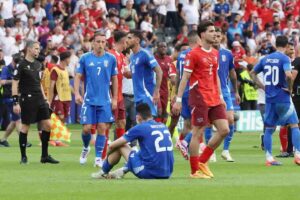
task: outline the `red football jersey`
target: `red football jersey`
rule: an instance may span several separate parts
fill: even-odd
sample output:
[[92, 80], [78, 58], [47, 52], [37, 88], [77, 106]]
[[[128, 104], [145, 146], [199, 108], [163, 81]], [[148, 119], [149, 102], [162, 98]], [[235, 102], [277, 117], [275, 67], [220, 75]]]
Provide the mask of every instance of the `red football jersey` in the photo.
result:
[[122, 53], [118, 53], [116, 50], [112, 49], [108, 51], [111, 53], [115, 56], [115, 57], [117, 61], [118, 75], [117, 74], [118, 80], [118, 101], [119, 103], [122, 99], [123, 101], [122, 88], [123, 74], [125, 66], [126, 66], [125, 57]]
[[190, 83], [190, 89], [198, 85], [199, 92], [203, 98], [204, 102], [206, 102], [207, 106], [211, 107], [219, 105], [221, 103], [218, 82], [218, 52], [216, 49], [206, 50], [201, 47], [196, 47], [189, 52], [186, 57], [185, 62], [184, 71], [191, 72]]
[[160, 94], [167, 95], [169, 94], [168, 84], [168, 80], [170, 76], [172, 76], [176, 75], [176, 68], [174, 65], [172, 60], [170, 56], [165, 56], [162, 58], [156, 55], [155, 58], [157, 61], [159, 65], [162, 70], [163, 74], [163, 76], [160, 88]]

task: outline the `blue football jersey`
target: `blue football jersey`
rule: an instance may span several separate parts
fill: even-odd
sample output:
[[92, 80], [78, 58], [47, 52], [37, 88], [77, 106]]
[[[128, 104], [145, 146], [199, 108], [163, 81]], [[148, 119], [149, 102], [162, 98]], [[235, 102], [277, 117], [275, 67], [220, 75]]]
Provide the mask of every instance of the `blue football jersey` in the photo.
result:
[[155, 82], [155, 78], [153, 69], [157, 66], [159, 66], [156, 60], [153, 55], [150, 55], [146, 50], [142, 49], [140, 49], [140, 51], [135, 54], [130, 55], [130, 68], [132, 73], [132, 77], [134, 93], [135, 102], [141, 101], [143, 99], [147, 96], [152, 98], [156, 83]]
[[171, 137], [170, 133], [168, 129], [164, 124], [153, 121], [155, 120], [151, 120], [137, 125], [129, 130], [123, 137], [129, 142], [137, 139], [139, 143], [140, 147], [140, 152], [141, 158], [146, 170], [150, 172], [153, 176], [160, 177], [169, 177], [173, 170], [174, 159], [173, 154], [173, 146]]
[[[177, 56], [177, 61], [176, 65], [177, 71], [179, 74], [179, 80], [181, 80], [183, 75], [185, 60], [186, 56], [191, 50], [191, 48], [188, 49], [183, 51], [179, 53], [178, 58]], [[189, 93], [189, 82], [188, 82], [183, 94], [183, 97], [188, 97]]]
[[110, 92], [110, 85], [111, 77], [117, 74], [117, 65], [116, 59], [112, 54], [105, 52], [101, 57], [95, 56], [93, 52], [88, 52], [81, 56], [77, 70], [77, 74], [78, 73], [82, 74], [85, 78], [85, 88], [84, 103], [89, 105], [102, 106], [106, 105], [111, 103]]
[[286, 80], [285, 71], [291, 71], [291, 62], [289, 57], [282, 53], [277, 51], [262, 58], [254, 68], [254, 71], [257, 73], [263, 71], [264, 75], [264, 79], [266, 99], [266, 103], [281, 103], [290, 102], [291, 97], [289, 93], [282, 89], [288, 87], [287, 81]]
[[219, 64], [218, 75], [220, 80], [221, 88], [223, 95], [225, 94], [229, 94], [230, 92], [229, 86], [228, 83], [229, 72], [234, 68], [234, 62], [232, 53], [228, 50], [223, 48], [220, 48], [219, 51]]

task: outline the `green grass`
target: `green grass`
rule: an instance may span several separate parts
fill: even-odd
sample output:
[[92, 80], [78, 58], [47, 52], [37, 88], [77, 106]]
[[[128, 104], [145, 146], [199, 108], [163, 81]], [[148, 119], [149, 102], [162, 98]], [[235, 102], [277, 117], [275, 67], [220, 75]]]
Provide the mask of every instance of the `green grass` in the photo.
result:
[[[38, 142], [37, 132], [34, 130], [30, 132], [29, 139], [35, 146], [27, 149], [30, 165], [19, 165], [20, 156], [17, 141], [17, 137], [15, 133], [10, 137], [9, 141], [13, 147], [7, 148], [0, 148], [0, 200], [29, 199], [40, 199], [44, 200], [51, 199], [82, 199], [86, 200], [91, 199], [116, 199], [120, 200], [127, 199], [147, 199], [151, 200], [160, 199], [179, 199], [186, 200], [193, 199], [226, 200], [239, 199], [243, 200], [248, 199], [255, 200], [260, 199], [281, 200], [285, 199], [294, 200], [299, 199], [300, 168], [294, 164], [292, 158], [285, 159], [281, 159], [285, 166], [280, 167], [264, 167], [264, 153], [257, 147], [259, 144], [259, 133], [236, 134], [233, 141], [231, 151], [236, 163], [227, 163], [221, 160], [220, 155], [220, 150], [217, 151], [218, 162], [210, 164], [211, 170], [215, 173], [215, 178], [210, 180], [191, 180], [189, 177], [189, 163], [183, 159], [177, 150], [175, 150], [175, 164], [173, 176], [170, 180], [139, 180], [129, 173], [123, 180], [92, 180], [89, 175], [97, 170], [93, 166], [93, 151], [86, 166], [79, 165], [78, 161], [81, 148], [80, 126], [72, 126], [72, 143], [70, 147], [66, 148], [57, 148], [51, 147], [50, 151], [53, 156], [61, 161], [60, 165], [39, 164], [40, 151], [40, 147], [37, 146]], [[278, 135], [274, 134], [274, 154], [279, 153]]]

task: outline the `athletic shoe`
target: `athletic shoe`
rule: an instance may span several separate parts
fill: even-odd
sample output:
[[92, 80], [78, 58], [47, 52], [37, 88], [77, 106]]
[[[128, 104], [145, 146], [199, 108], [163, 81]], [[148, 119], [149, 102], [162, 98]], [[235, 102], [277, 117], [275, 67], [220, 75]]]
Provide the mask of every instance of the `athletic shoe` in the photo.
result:
[[51, 157], [51, 155], [47, 155], [49, 156], [43, 157], [41, 158], [40, 162], [43, 163], [57, 164], [60, 162]]
[[215, 151], [211, 156], [209, 160], [209, 162], [215, 163], [216, 161], [217, 163], [217, 157]]
[[125, 175], [123, 167], [121, 168], [120, 168], [110, 173], [109, 172], [109, 177], [112, 179], [122, 179], [124, 176]]
[[213, 174], [206, 163], [200, 163], [199, 161], [199, 171], [200, 171], [207, 176], [211, 177], [212, 178], [215, 176]]
[[92, 173], [91, 176], [92, 178], [97, 179], [107, 179], [108, 178], [108, 174], [106, 174], [101, 170], [99, 170], [99, 172]]
[[196, 171], [195, 173], [191, 174], [190, 175], [191, 178], [196, 179], [211, 179], [211, 177], [206, 175], [201, 171]]
[[295, 155], [294, 162], [296, 164], [300, 166], [300, 157]]
[[4, 141], [0, 141], [0, 147], [10, 147], [10, 146], [7, 140], [2, 140]]
[[64, 143], [60, 141], [54, 141], [56, 142], [56, 146], [61, 147], [68, 147], [69, 145]]
[[20, 163], [21, 165], [26, 164], [28, 164], [28, 160], [26, 156], [24, 157], [22, 157]]
[[87, 148], [83, 148], [83, 149], [80, 156], [80, 164], [85, 164], [87, 162], [87, 158], [90, 151], [90, 146]]
[[281, 162], [274, 160], [272, 161], [266, 161], [265, 165], [266, 163], [266, 166], [280, 166], [283, 164]]
[[102, 168], [103, 162], [101, 157], [97, 157], [95, 158], [94, 167], [97, 167]]
[[32, 147], [32, 144], [28, 142], [27, 141], [26, 147], [29, 148], [27, 147]]
[[290, 154], [286, 152], [282, 152], [281, 154], [275, 156], [275, 157], [282, 158], [287, 158], [291, 155]]
[[181, 153], [185, 160], [188, 160], [189, 159], [188, 150], [187, 145], [186, 147], [183, 143], [182, 145], [182, 141], [178, 140], [177, 140], [176, 144], [176, 148], [180, 150]]
[[56, 146], [56, 141], [50, 140], [49, 143], [51, 146]]
[[221, 156], [225, 161], [230, 162], [234, 162], [234, 160], [231, 156], [228, 150], [223, 150], [221, 154]]

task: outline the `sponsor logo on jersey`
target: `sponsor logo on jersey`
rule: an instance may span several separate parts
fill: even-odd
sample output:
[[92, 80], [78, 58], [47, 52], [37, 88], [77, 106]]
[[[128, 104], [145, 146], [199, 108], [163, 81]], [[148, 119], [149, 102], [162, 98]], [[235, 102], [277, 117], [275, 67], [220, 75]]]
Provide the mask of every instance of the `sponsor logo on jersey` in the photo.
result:
[[88, 65], [90, 66], [94, 66], [96, 65], [92, 62]]

